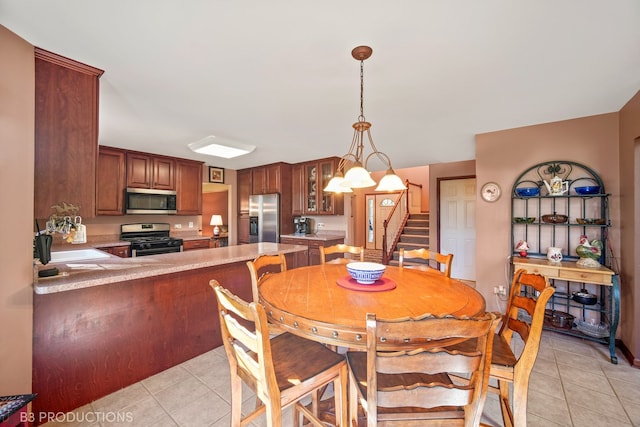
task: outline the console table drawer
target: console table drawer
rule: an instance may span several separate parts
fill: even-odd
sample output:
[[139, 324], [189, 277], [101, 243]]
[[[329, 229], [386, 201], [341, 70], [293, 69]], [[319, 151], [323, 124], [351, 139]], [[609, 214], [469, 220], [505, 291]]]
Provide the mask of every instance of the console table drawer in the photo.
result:
[[566, 270], [560, 269], [558, 278], [571, 281], [591, 283], [596, 284], [611, 285], [612, 281], [612, 275], [610, 274], [601, 273], [596, 271], [592, 272], [578, 271]]

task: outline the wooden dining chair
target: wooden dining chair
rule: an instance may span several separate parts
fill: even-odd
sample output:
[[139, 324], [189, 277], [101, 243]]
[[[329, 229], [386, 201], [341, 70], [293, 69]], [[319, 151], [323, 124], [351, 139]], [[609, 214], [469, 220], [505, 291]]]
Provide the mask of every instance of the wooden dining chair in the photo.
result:
[[[330, 263], [344, 264], [355, 261], [364, 261], [364, 250], [362, 246], [352, 246], [344, 244], [339, 244], [335, 245], [326, 247], [320, 246], [320, 256], [321, 264]], [[327, 256], [332, 254], [349, 254], [356, 255], [360, 259], [354, 258], [350, 258], [340, 257], [327, 260]]]
[[[410, 250], [405, 250], [404, 248], [400, 248], [399, 253], [399, 259], [398, 264], [400, 268], [426, 269], [430, 268], [442, 271], [446, 277], [451, 277], [451, 269], [453, 258], [453, 254], [443, 254], [423, 248]], [[441, 270], [441, 266], [444, 266], [444, 270]], [[413, 260], [408, 262], [407, 260]]]
[[[336, 418], [336, 426], [347, 426], [347, 410], [346, 397], [348, 376], [345, 358], [319, 343], [290, 334], [282, 334], [273, 338], [269, 338], [269, 327], [263, 306], [255, 302], [246, 302], [224, 288], [215, 280], [211, 280], [210, 284], [217, 296], [222, 338], [231, 372], [231, 426], [246, 426], [263, 413], [266, 413], [266, 425], [270, 427], [278, 427], [282, 425], [282, 410], [293, 404], [294, 425], [300, 426], [300, 415], [317, 427], [325, 427], [318, 417], [318, 404], [313, 404], [309, 410], [300, 400], [333, 383]], [[260, 402], [252, 412], [242, 418], [241, 414], [243, 382], [254, 391]], [[237, 319], [241, 319], [251, 324], [248, 328]]]
[[[515, 272], [512, 282], [507, 307], [500, 330], [494, 337], [493, 352], [491, 363], [490, 378], [497, 380], [497, 387], [490, 385], [489, 390], [499, 394], [502, 414], [505, 427], [526, 426], [528, 389], [530, 374], [538, 354], [544, 320], [545, 308], [548, 301], [555, 291], [544, 275], [527, 273], [524, 269], [520, 269]], [[518, 356], [512, 351], [511, 342], [514, 333], [518, 334], [524, 343], [522, 353]], [[518, 318], [519, 310], [524, 310], [531, 319], [530, 324]], [[509, 383], [513, 383], [513, 398], [511, 406], [509, 396]], [[529, 287], [529, 296], [522, 295], [523, 287]], [[532, 297], [534, 292], [538, 294], [537, 298]]]
[[[435, 317], [430, 315], [420, 318], [406, 318], [394, 320], [382, 320], [370, 313], [366, 319], [366, 352], [347, 352], [347, 360], [350, 374], [349, 391], [349, 409], [351, 425], [358, 425], [358, 403], [362, 406], [367, 418], [367, 426], [390, 425], [449, 425], [478, 426], [486, 396], [493, 336], [500, 316], [492, 313], [476, 318]], [[474, 347], [462, 352], [449, 352], [445, 346], [453, 340], [466, 340], [473, 339]], [[393, 352], [382, 352], [377, 349], [380, 343], [411, 344], [419, 349]], [[451, 380], [449, 372], [468, 373], [470, 380], [468, 385], [458, 385]]]
[[259, 303], [259, 286], [268, 274], [286, 271], [287, 269], [287, 263], [285, 255], [281, 253], [274, 255], [261, 255], [253, 260], [246, 263], [250, 272], [252, 289], [253, 301]]

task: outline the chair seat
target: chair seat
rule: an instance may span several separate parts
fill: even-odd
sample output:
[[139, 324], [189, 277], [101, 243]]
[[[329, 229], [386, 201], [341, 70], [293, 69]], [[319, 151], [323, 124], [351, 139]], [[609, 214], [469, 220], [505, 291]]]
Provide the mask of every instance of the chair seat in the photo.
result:
[[313, 377], [319, 373], [345, 361], [344, 356], [338, 354], [319, 343], [302, 338], [290, 333], [286, 332], [271, 339], [271, 347], [275, 373], [279, 389], [283, 391], [293, 386], [306, 381]]
[[502, 335], [496, 334], [493, 338], [493, 352], [491, 361], [492, 365], [497, 365], [507, 367], [514, 367], [517, 362], [517, 360], [512, 351], [510, 345], [506, 341]]

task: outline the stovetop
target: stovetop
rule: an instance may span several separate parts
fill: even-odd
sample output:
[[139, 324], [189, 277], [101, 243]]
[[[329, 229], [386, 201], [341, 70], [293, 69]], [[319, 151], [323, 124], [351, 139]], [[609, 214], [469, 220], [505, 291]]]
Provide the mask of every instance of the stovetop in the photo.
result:
[[172, 246], [177, 246], [182, 244], [182, 239], [174, 238], [169, 235], [170, 231], [170, 225], [167, 223], [135, 223], [131, 224], [122, 224], [120, 238], [123, 240], [129, 241], [133, 244], [144, 244], [148, 247], [150, 245], [159, 246], [163, 245]]

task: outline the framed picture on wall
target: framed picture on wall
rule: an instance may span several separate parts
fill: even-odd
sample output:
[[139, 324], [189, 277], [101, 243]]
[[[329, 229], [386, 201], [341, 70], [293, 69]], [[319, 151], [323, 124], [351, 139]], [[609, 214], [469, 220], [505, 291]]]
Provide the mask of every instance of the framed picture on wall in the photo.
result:
[[213, 167], [209, 167], [209, 182], [214, 183], [224, 183], [224, 170], [223, 168]]

